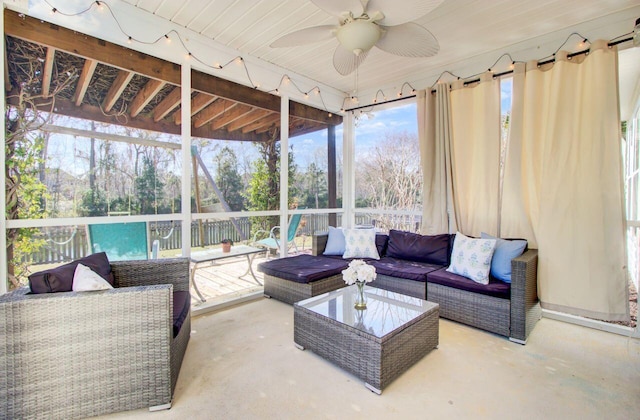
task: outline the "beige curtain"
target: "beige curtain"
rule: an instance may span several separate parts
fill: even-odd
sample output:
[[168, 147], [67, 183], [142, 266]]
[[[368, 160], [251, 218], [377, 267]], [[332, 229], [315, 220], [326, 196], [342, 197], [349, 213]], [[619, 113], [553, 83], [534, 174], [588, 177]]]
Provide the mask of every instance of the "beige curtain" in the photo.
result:
[[479, 236], [483, 231], [493, 235], [498, 235], [500, 153], [500, 82], [494, 79], [491, 73], [481, 75], [480, 83], [470, 87], [463, 87], [462, 81], [456, 82], [452, 85], [451, 98], [451, 119], [453, 131], [451, 152], [453, 172], [453, 197], [458, 223], [458, 230], [468, 235]]
[[451, 133], [449, 93], [448, 84], [440, 83], [436, 86], [435, 95], [428, 91], [423, 90], [418, 92], [417, 99], [419, 140], [421, 157], [421, 162], [423, 169], [423, 211], [421, 233], [430, 235], [444, 233], [455, 233], [457, 227], [455, 213], [453, 206], [452, 194], [451, 153], [450, 149]]
[[590, 55], [573, 57], [570, 61], [565, 53], [557, 53], [555, 64], [538, 68], [537, 63], [528, 63], [526, 73], [519, 68], [514, 76], [513, 111], [511, 123], [511, 141], [506, 168], [501, 222], [503, 236], [524, 236], [539, 249], [538, 278], [539, 296], [544, 308], [606, 320], [628, 320], [628, 292], [625, 268], [624, 225], [621, 153], [617, 82], [617, 50], [608, 48], [604, 40], [592, 44]]

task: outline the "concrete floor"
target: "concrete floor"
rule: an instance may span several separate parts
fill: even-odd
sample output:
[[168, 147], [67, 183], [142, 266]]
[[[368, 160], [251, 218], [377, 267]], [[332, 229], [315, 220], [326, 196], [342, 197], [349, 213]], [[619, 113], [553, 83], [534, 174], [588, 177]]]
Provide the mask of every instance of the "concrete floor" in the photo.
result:
[[515, 419], [623, 419], [640, 418], [640, 340], [543, 318], [533, 332], [526, 347], [510, 342], [505, 338], [446, 320], [440, 319], [440, 345], [387, 387], [380, 396], [368, 391], [361, 381], [309, 351], [298, 350], [293, 344], [293, 307], [274, 300], [261, 299], [235, 307], [195, 317], [192, 324], [192, 334], [180, 375], [172, 408], [166, 411], [151, 413], [141, 410], [104, 416], [109, 419], [129, 418], [180, 419], [325, 419], [359, 418], [374, 419], [476, 418]]

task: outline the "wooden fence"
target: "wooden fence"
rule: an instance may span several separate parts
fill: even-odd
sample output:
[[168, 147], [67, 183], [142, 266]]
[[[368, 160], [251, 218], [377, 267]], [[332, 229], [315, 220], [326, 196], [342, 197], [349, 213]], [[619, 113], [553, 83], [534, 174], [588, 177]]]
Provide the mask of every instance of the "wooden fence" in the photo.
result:
[[[32, 254], [28, 262], [32, 264], [62, 263], [83, 257], [88, 254], [89, 248], [85, 226], [66, 226], [49, 228], [41, 231], [40, 238], [45, 240], [45, 246]], [[230, 239], [235, 242], [241, 242], [241, 236], [234, 227], [230, 220], [201, 221], [203, 234], [201, 239], [199, 221], [191, 223], [191, 246], [196, 247], [214, 245], [218, 244], [224, 239]], [[181, 222], [149, 222], [147, 227], [151, 244], [156, 239], [160, 241], [160, 250], [180, 249], [182, 245], [182, 237]], [[298, 235], [310, 236], [317, 232], [328, 231], [328, 214], [306, 214], [302, 217], [298, 232]], [[245, 217], [235, 219], [237, 225], [247, 239], [251, 240], [251, 224], [250, 219]], [[357, 214], [355, 223], [363, 225], [369, 224], [376, 225], [376, 220], [365, 214]], [[394, 226], [390, 228], [412, 230], [413, 226]], [[337, 224], [341, 225], [341, 214], [337, 214]]]

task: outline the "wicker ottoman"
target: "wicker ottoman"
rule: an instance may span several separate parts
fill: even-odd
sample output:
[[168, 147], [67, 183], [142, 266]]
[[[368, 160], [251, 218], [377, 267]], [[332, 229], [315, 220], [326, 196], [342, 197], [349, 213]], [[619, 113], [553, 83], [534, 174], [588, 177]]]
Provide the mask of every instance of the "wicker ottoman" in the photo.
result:
[[439, 321], [439, 305], [425, 300], [371, 287], [365, 287], [367, 302], [367, 310], [354, 310], [354, 303], [357, 290], [355, 285], [298, 302], [294, 306], [294, 342], [298, 348], [310, 350], [346, 370], [365, 381], [365, 386], [379, 395], [385, 387], [438, 345]]
[[306, 255], [300, 255], [291, 257], [276, 259], [258, 264], [258, 271], [264, 273], [264, 295], [290, 304], [337, 289], [344, 287], [345, 285], [341, 272], [347, 267], [349, 261], [336, 258]]

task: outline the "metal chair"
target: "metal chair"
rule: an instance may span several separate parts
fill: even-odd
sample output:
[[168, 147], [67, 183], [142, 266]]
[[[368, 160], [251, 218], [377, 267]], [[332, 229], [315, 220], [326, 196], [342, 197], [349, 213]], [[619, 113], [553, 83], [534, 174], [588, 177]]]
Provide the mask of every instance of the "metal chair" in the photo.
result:
[[[260, 230], [255, 233], [252, 242], [253, 246], [265, 248], [267, 256], [267, 258], [271, 250], [280, 251], [283, 240], [281, 237], [281, 226], [273, 226], [269, 232], [269, 236], [258, 241], [257, 238], [261, 233], [267, 233], [267, 230]], [[295, 243], [295, 238], [302, 216], [301, 214], [293, 214], [289, 221], [286, 241], [287, 249], [294, 248], [297, 253], [298, 249]]]
[[[148, 230], [146, 222], [134, 222], [130, 223], [98, 224], [87, 224], [90, 247], [90, 253], [106, 252], [110, 261], [135, 260], [149, 260]], [[152, 252], [151, 259], [157, 259], [159, 245], [159, 241], [155, 240], [152, 245]]]

